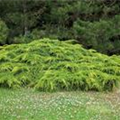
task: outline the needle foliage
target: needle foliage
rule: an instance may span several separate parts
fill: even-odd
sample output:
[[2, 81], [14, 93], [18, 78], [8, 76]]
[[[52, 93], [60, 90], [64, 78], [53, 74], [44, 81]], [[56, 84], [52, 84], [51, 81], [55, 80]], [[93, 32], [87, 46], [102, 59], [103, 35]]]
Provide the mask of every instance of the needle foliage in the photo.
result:
[[99, 53], [94, 50], [88, 50], [84, 49], [81, 45], [77, 44], [76, 44], [72, 41], [68, 41], [64, 42], [56, 40], [52, 40], [45, 38], [43, 39], [37, 40], [27, 44], [18, 44], [8, 45], [0, 47], [0, 86], [3, 87], [15, 88], [18, 87], [32, 87], [42, 91], [46, 91], [67, 90], [98, 90], [96, 91], [113, 90], [119, 84], [120, 78], [120, 57], [118, 56], [112, 56], [110, 57], [106, 55]]

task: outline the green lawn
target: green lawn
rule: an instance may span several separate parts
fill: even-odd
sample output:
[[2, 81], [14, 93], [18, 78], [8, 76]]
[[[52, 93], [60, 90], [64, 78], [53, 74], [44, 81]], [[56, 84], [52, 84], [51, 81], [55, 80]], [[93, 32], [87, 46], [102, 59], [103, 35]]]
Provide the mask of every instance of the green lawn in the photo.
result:
[[0, 120], [120, 120], [120, 91], [115, 92], [111, 93], [90, 92], [78, 92], [80, 91], [74, 92], [66, 92], [46, 93], [34, 91], [31, 89], [12, 90], [6, 89], [0, 89]]

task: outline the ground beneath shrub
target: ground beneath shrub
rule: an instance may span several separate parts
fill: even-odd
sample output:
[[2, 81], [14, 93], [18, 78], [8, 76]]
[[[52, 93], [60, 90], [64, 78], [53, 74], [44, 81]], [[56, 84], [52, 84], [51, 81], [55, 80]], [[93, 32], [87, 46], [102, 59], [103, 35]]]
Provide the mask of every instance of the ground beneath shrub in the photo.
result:
[[120, 118], [120, 91], [118, 91], [110, 93], [90, 92], [82, 92], [78, 91], [74, 92], [64, 92], [46, 93], [34, 91], [33, 89], [10, 90], [8, 90], [10, 89], [0, 89], [0, 120], [119, 120]]

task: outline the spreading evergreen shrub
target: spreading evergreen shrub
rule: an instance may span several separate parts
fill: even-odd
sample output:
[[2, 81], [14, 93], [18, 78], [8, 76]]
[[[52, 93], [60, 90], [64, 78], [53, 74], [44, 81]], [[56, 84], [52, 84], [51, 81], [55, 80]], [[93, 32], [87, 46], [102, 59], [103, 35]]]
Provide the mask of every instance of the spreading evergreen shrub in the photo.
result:
[[81, 46], [77, 44], [76, 45], [74, 41], [69, 41], [63, 42], [56, 40], [45, 39], [41, 39], [41, 40], [34, 41], [28, 44], [15, 44], [11, 45], [3, 46], [0, 47], [0, 86], [4, 87], [8, 87], [12, 88], [17, 87], [31, 87], [44, 91], [68, 90], [96, 90], [100, 91], [107, 90], [113, 90], [118, 84], [120, 80], [120, 57], [118, 56], [114, 56], [108, 57], [107, 55], [101, 54], [97, 52], [94, 50], [87, 50], [85, 49]]

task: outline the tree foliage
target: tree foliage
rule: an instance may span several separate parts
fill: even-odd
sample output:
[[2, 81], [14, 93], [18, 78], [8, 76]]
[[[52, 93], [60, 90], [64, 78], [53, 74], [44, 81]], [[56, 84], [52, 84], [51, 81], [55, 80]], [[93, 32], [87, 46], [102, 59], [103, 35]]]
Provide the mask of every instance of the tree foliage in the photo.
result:
[[6, 42], [6, 40], [8, 36], [8, 29], [6, 25], [3, 21], [0, 20], [0, 44], [5, 44]]
[[84, 45], [87, 48], [93, 48], [100, 52], [109, 54], [110, 55], [115, 54], [119, 54], [120, 52], [120, 34], [119, 30], [120, 26], [119, 22], [120, 10], [120, 2], [117, 0], [73, 0], [75, 1], [69, 0], [56, 0], [58, 1], [50, 0], [0, 0], [0, 17], [7, 25], [10, 31], [9, 32], [9, 38], [5, 43], [11, 44], [12, 43], [22, 43], [31, 42], [32, 40], [47, 37], [52, 38], [56, 38], [60, 40], [64, 40], [75, 39], [80, 43]]
[[[91, 22], [87, 21], [87, 22], [80, 20], [79, 20], [75, 22], [74, 27], [76, 31], [76, 37], [81, 37], [82, 40], [81, 41], [86, 47], [90, 47], [98, 50], [104, 52], [102, 53], [106, 53], [116, 49], [116, 50], [119, 49], [117, 44], [119, 44], [120, 43], [119, 38], [117, 39], [118, 36], [120, 32], [120, 16], [118, 15], [119, 16], [115, 16], [113, 19], [109, 20], [102, 20], [95, 22]], [[116, 36], [116, 40], [115, 38]]]

